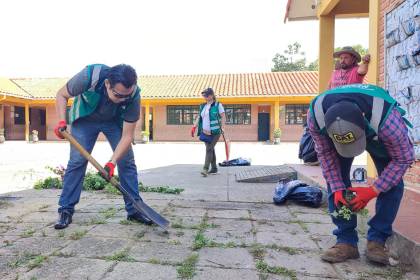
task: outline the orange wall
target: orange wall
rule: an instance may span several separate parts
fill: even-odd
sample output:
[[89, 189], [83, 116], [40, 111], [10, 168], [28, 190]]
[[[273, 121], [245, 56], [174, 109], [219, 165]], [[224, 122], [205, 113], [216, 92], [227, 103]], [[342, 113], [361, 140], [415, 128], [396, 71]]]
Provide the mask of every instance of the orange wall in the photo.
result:
[[[197, 137], [191, 138], [190, 133], [191, 125], [167, 125], [166, 122], [167, 115], [166, 106], [153, 106], [153, 115], [154, 119], [153, 121], [154, 141], [198, 141]], [[258, 112], [265, 111], [271, 113], [270, 108], [264, 105], [261, 109], [258, 104], [251, 104], [251, 125], [226, 125], [226, 136], [233, 141], [258, 141]], [[281, 139], [283, 141], [299, 141], [303, 131], [301, 125], [285, 125], [285, 114], [284, 110], [280, 110], [281, 115], [280, 120], [280, 127], [283, 131]], [[273, 130], [274, 126], [274, 122], [270, 122], [270, 130]]]

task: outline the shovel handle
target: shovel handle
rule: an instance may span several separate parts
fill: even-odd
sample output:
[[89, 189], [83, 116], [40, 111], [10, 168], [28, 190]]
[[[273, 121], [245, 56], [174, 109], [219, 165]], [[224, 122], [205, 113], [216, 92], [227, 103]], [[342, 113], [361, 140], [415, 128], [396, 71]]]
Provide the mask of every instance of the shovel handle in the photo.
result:
[[[64, 129], [60, 130], [60, 132], [62, 136], [66, 139], [93, 165], [99, 172], [105, 176], [105, 178], [108, 178], [108, 174], [104, 168], [93, 158], [89, 152], [84, 149], [73, 136]], [[111, 180], [107, 180], [111, 182], [113, 178], [112, 177]]]

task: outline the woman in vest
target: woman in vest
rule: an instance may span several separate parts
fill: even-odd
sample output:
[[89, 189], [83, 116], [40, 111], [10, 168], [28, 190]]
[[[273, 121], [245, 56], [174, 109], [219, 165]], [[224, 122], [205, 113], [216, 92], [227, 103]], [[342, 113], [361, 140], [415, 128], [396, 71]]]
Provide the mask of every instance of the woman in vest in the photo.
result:
[[206, 153], [204, 166], [201, 174], [204, 178], [209, 174], [217, 174], [217, 166], [216, 161], [215, 146], [220, 137], [222, 128], [225, 124], [225, 113], [222, 104], [217, 101], [214, 92], [212, 88], [207, 88], [201, 93], [206, 102], [200, 105], [199, 112], [199, 116], [197, 117], [191, 130], [191, 135], [193, 138], [198, 125], [197, 134], [200, 140], [204, 142], [206, 147]]
[[[389, 258], [384, 246], [385, 242], [392, 234], [392, 225], [397, 214], [404, 190], [403, 175], [414, 160], [414, 149], [408, 135], [408, 129], [409, 123], [403, 118], [404, 112], [393, 98], [382, 88], [372, 85], [352, 84], [329, 90], [318, 96], [311, 102], [308, 126], [315, 143], [315, 147], [328, 188], [328, 205], [330, 213], [337, 212], [344, 205], [356, 212], [364, 208], [372, 198], [376, 198], [375, 212], [368, 223], [366, 258], [370, 261], [382, 264], [388, 264]], [[349, 220], [336, 215], [332, 215], [332, 220], [337, 228], [332, 232], [337, 238], [337, 244], [325, 251], [321, 258], [325, 261], [335, 263], [359, 257], [358, 245], [357, 222], [357, 216], [352, 214]], [[365, 151], [369, 152], [373, 160], [379, 176], [369, 187], [351, 187], [350, 172], [353, 159]], [[354, 198], [348, 198], [348, 191], [354, 194]]]

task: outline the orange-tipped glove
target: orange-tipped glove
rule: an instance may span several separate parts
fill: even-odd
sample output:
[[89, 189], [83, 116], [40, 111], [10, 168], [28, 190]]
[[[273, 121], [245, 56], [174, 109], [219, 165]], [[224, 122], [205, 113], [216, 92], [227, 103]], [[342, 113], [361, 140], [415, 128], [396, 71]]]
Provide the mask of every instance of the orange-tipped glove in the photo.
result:
[[195, 133], [197, 127], [195, 126], [194, 125], [191, 129], [191, 137], [194, 137]]
[[60, 120], [54, 129], [54, 132], [59, 139], [64, 139], [64, 138], [60, 132], [60, 130], [64, 130], [68, 127], [67, 126], [66, 120]]
[[372, 186], [368, 187], [357, 187], [347, 189], [349, 190], [356, 193], [356, 196], [350, 202], [354, 211], [358, 211], [366, 207], [366, 206], [370, 200], [378, 196], [378, 194]]
[[115, 166], [112, 162], [108, 162], [104, 167], [105, 171], [107, 172], [108, 178], [105, 179], [110, 179], [114, 176], [114, 172]]
[[344, 197], [343, 196], [343, 190], [339, 190], [339, 191], [334, 192], [334, 204], [337, 208], [339, 207], [339, 203], [343, 203], [341, 204], [348, 206], [348, 204]]

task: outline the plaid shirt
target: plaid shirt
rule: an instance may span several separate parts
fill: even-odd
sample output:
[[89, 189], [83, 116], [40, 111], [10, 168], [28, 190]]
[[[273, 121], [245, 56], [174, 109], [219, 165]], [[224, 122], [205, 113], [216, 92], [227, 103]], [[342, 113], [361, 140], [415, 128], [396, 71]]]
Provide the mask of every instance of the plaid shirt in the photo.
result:
[[[378, 133], [378, 138], [382, 141], [391, 160], [380, 175], [373, 184], [380, 192], [385, 192], [398, 184], [409, 167], [414, 161], [414, 148], [408, 136], [408, 130], [399, 112], [395, 109], [393, 109]], [[315, 143], [315, 147], [321, 166], [324, 178], [333, 192], [346, 189], [346, 187], [342, 179], [338, 155], [332, 142], [328, 135], [322, 135], [310, 113], [308, 113], [308, 125], [310, 133]]]

